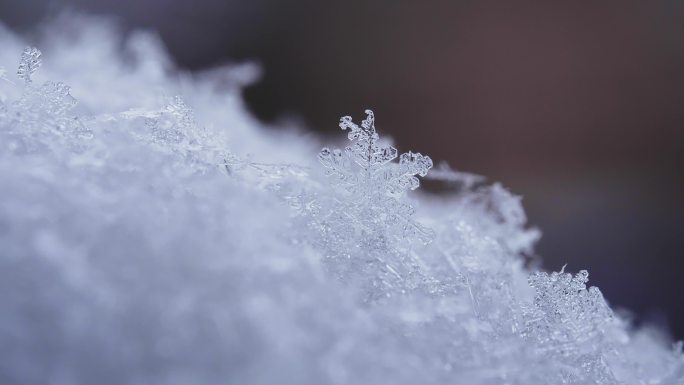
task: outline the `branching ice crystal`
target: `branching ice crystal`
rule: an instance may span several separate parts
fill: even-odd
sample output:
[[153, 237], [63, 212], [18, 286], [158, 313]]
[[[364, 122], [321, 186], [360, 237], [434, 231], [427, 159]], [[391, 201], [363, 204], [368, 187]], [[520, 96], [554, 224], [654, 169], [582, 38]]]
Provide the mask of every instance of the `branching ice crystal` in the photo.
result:
[[351, 117], [347, 116], [341, 118], [339, 125], [342, 130], [349, 130], [348, 137], [353, 144], [345, 148], [344, 152], [338, 149], [323, 148], [319, 154], [319, 160], [327, 170], [326, 174], [332, 177], [352, 195], [348, 206], [343, 210], [344, 215], [360, 226], [376, 241], [387, 236], [377, 231], [383, 228], [400, 226], [403, 231], [393, 234], [397, 237], [415, 236], [425, 243], [431, 240], [432, 235], [430, 230], [412, 221], [413, 208], [401, 200], [407, 190], [414, 190], [420, 185], [417, 176], [425, 176], [433, 165], [431, 158], [418, 153], [408, 152], [400, 155], [399, 163], [391, 163], [397, 156], [397, 149], [391, 146], [382, 146], [378, 144], [379, 137], [374, 126], [374, 113], [370, 110], [366, 110], [367, 117], [362, 122], [360, 126], [352, 122]]
[[323, 148], [319, 154], [319, 160], [326, 169], [326, 175], [334, 180], [334, 187], [324, 189], [327, 194], [319, 194], [311, 199], [303, 198], [299, 204], [312, 218], [310, 226], [317, 231], [314, 242], [323, 248], [332, 270], [343, 279], [355, 276], [361, 280], [360, 285], [368, 288], [367, 294], [370, 299], [385, 296], [392, 292], [406, 292], [425, 285], [428, 280], [421, 270], [421, 260], [411, 251], [414, 244], [418, 245], [431, 243], [434, 232], [413, 220], [414, 208], [406, 200], [406, 192], [419, 186], [418, 176], [425, 176], [433, 164], [430, 158], [419, 153], [408, 152], [401, 155], [398, 163], [392, 161], [398, 157], [396, 147], [379, 145], [379, 137], [375, 129], [373, 111], [366, 110], [367, 116], [360, 125], [354, 124], [349, 116], [342, 117], [339, 124], [341, 130], [349, 130], [348, 137], [353, 143], [344, 150]]
[[20, 63], [17, 73], [18, 77], [22, 79], [27, 83], [31, 83], [31, 75], [41, 66], [42, 62], [41, 56], [42, 56], [41, 51], [34, 47], [26, 47], [23, 52], [21, 56]]
[[548, 342], [559, 345], [574, 344], [591, 339], [601, 332], [604, 324], [612, 319], [612, 312], [606, 303], [598, 287], [585, 287], [588, 280], [588, 273], [585, 269], [574, 275], [562, 271], [549, 274], [544, 272], [535, 272], [529, 278], [529, 283], [535, 290], [535, 296], [534, 303], [536, 316], [531, 319], [528, 324], [530, 328], [535, 329], [538, 336], [543, 335], [542, 330], [554, 330], [553, 335], [544, 335]]
[[541, 353], [559, 356], [559, 359], [575, 369], [558, 373], [564, 380], [571, 383], [579, 382], [584, 378], [602, 378], [602, 384], [611, 384], [615, 381], [605, 360], [604, 351], [608, 344], [604, 342], [605, 333], [610, 327], [614, 318], [612, 311], [605, 301], [599, 289], [594, 286], [587, 289], [588, 271], [582, 270], [575, 275], [564, 273], [564, 269], [559, 272], [535, 272], [529, 278], [529, 283], [535, 290], [534, 306], [527, 314], [526, 329], [523, 335], [535, 341]]
[[350, 146], [346, 147], [344, 154], [338, 148], [332, 151], [324, 147], [318, 157], [324, 166], [329, 169], [328, 174], [336, 176], [349, 191], [362, 194], [366, 197], [372, 197], [374, 193], [384, 193], [389, 196], [401, 196], [408, 190], [414, 190], [419, 187], [419, 181], [416, 175], [425, 176], [433, 165], [431, 158], [418, 153], [407, 152], [401, 155], [399, 164], [387, 165], [397, 157], [397, 149], [392, 146], [383, 147], [377, 144], [379, 138], [374, 125], [374, 113], [370, 110], [366, 110], [367, 118], [363, 120], [360, 126], [352, 122], [352, 118], [348, 116], [342, 117], [339, 125], [342, 130], [349, 130], [348, 136], [349, 140], [355, 142]]
[[228, 159], [232, 159], [233, 155], [226, 150], [225, 143], [219, 137], [211, 136], [205, 127], [196, 122], [192, 108], [179, 95], [162, 100], [164, 104], [157, 108], [151, 109], [134, 109], [123, 112], [108, 118], [114, 121], [126, 121], [136, 127], [136, 135], [142, 140], [152, 144], [161, 151], [173, 153], [180, 156], [183, 161], [195, 166], [196, 171], [203, 172], [219, 166], [228, 170]]
[[[33, 151], [53, 147], [57, 141], [68, 141], [73, 148], [79, 147], [73, 139], [88, 139], [92, 137], [92, 132], [70, 111], [77, 105], [77, 100], [71, 96], [69, 86], [61, 82], [46, 81], [38, 87], [32, 83], [31, 76], [41, 65], [41, 53], [37, 48], [28, 47], [23, 51], [17, 72], [18, 76], [24, 80], [23, 90], [20, 98], [12, 103], [0, 108], [0, 118], [9, 123], [9, 127], [15, 127], [21, 125], [27, 128], [31, 128], [30, 132], [34, 135], [33, 140], [18, 139], [21, 135], [17, 135], [17, 140], [8, 141], [8, 148], [21, 151]], [[22, 134], [11, 129], [10, 134]]]

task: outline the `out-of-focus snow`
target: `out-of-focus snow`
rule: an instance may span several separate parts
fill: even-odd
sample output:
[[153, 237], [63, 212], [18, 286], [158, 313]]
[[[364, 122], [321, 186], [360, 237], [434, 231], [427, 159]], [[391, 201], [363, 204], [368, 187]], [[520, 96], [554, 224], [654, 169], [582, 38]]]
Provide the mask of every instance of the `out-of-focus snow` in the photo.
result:
[[[425, 156], [410, 153], [395, 164], [396, 148], [365, 146], [376, 151], [353, 167], [326, 150], [318, 163], [319, 144], [290, 129], [269, 130], [245, 111], [239, 88], [255, 79], [259, 71], [251, 65], [230, 66], [193, 75], [175, 69], [155, 36], [140, 31], [123, 40], [114, 26], [103, 20], [67, 15], [49, 24], [30, 42], [0, 26], [0, 175], [0, 384], [684, 384], [684, 359], [680, 348], [651, 330], [634, 330], [611, 311], [597, 288], [586, 288], [587, 274], [528, 272], [524, 255], [529, 255], [540, 232], [528, 228], [520, 200], [498, 184], [483, 186], [481, 177], [440, 168], [433, 177], [455, 185], [453, 194], [441, 199], [406, 194], [429, 167]], [[349, 160], [364, 152], [351, 147]], [[429, 237], [417, 236], [415, 227], [429, 232]], [[343, 128], [360, 128], [347, 119]]]

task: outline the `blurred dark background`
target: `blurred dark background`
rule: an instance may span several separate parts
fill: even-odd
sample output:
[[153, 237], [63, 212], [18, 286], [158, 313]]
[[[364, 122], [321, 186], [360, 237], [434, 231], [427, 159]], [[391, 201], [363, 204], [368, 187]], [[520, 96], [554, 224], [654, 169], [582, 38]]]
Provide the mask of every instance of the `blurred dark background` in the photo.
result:
[[0, 0], [0, 19], [12, 28], [26, 31], [65, 8], [113, 16], [127, 29], [144, 27], [158, 32], [178, 65], [194, 71], [230, 61], [254, 60], [264, 67], [264, 79], [244, 92], [252, 112], [267, 122], [297, 115], [314, 131], [335, 133], [339, 116], [349, 114], [360, 120], [366, 107], [374, 108], [380, 132], [394, 137], [400, 149], [419, 151], [461, 170], [482, 174], [523, 196], [531, 223], [545, 232], [538, 249], [546, 269], [590, 270], [591, 284], [599, 286], [612, 305], [633, 310], [638, 322], [648, 321], [667, 326], [676, 338], [684, 338], [683, 262], [684, 257], [684, 1], [648, 1], [608, 0], [560, 2], [544, 0], [512, 1], [373, 1], [355, 0], [332, 2], [316, 0], [187, 1], [93, 0]]

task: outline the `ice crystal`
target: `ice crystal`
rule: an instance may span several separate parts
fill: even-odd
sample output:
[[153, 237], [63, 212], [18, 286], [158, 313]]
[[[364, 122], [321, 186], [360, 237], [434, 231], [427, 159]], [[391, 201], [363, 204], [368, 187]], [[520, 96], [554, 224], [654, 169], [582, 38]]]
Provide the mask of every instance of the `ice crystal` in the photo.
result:
[[355, 142], [350, 146], [346, 147], [344, 153], [338, 149], [332, 150], [324, 147], [319, 155], [320, 162], [329, 170], [328, 174], [337, 178], [343, 186], [353, 193], [359, 195], [359, 199], [370, 199], [374, 196], [382, 195], [396, 197], [403, 195], [408, 190], [414, 190], [419, 187], [419, 181], [416, 175], [425, 176], [433, 165], [430, 157], [410, 152], [401, 154], [399, 164], [389, 163], [397, 157], [397, 149], [392, 146], [382, 146], [378, 144], [379, 137], [375, 129], [373, 111], [366, 110], [367, 117], [362, 122], [360, 126], [352, 122], [352, 118], [348, 116], [342, 117], [339, 125], [342, 130], [349, 130], [348, 137], [350, 141]]
[[426, 279], [420, 268], [417, 258], [411, 251], [412, 244], [428, 244], [434, 236], [433, 231], [413, 219], [415, 209], [407, 200], [406, 191], [415, 190], [419, 185], [418, 176], [425, 176], [432, 166], [431, 158], [418, 153], [407, 152], [399, 156], [399, 162], [393, 162], [398, 154], [395, 147], [379, 145], [379, 136], [376, 131], [374, 115], [371, 110], [366, 110], [367, 116], [360, 125], [355, 124], [349, 116], [342, 117], [338, 126], [343, 130], [349, 130], [348, 139], [353, 143], [344, 150], [323, 148], [317, 157], [326, 170], [326, 175], [334, 181], [327, 198], [320, 195], [309, 203], [303, 202], [301, 206], [310, 208], [314, 228], [318, 230], [320, 239], [315, 242], [324, 247], [326, 255], [331, 259], [330, 266], [344, 279], [361, 272], [362, 285], [368, 285], [368, 298], [389, 295], [391, 291], [404, 292], [418, 288]]
[[21, 56], [20, 63], [17, 72], [18, 77], [22, 79], [27, 83], [31, 83], [32, 79], [31, 78], [32, 74], [41, 66], [42, 62], [41, 56], [42, 56], [41, 51], [34, 47], [29, 47], [25, 48]]
[[391, 146], [382, 146], [378, 144], [379, 136], [376, 131], [374, 115], [371, 110], [366, 110], [367, 117], [362, 122], [360, 126], [352, 122], [351, 117], [347, 116], [341, 118], [339, 125], [342, 130], [349, 130], [348, 137], [353, 144], [345, 148], [344, 152], [338, 149], [323, 148], [319, 154], [319, 160], [327, 170], [326, 174], [331, 177], [348, 192], [347, 202], [336, 214], [344, 216], [351, 226], [358, 225], [370, 243], [383, 242], [389, 237], [396, 239], [414, 238], [424, 243], [430, 242], [432, 235], [431, 231], [411, 219], [415, 209], [403, 199], [407, 190], [414, 190], [420, 186], [417, 176], [426, 176], [433, 164], [431, 158], [418, 153], [407, 152], [400, 155], [398, 163], [391, 162], [397, 158], [397, 149]]
[[526, 328], [523, 335], [535, 341], [541, 354], [559, 356], [558, 360], [565, 362], [568, 368], [560, 371], [559, 374], [565, 382], [581, 382], [599, 379], [598, 383], [605, 384], [618, 383], [606, 362], [608, 350], [608, 345], [604, 340], [605, 333], [613, 326], [614, 319], [612, 311], [606, 303], [599, 289], [595, 287], [587, 288], [588, 272], [582, 269], [575, 275], [564, 273], [564, 269], [559, 272], [535, 272], [529, 278], [529, 282], [535, 291], [534, 303], [526, 318]]
[[180, 96], [175, 96], [156, 114], [152, 117], [146, 119], [146, 125], [150, 131], [151, 137], [157, 143], [165, 147], [174, 146], [184, 142], [188, 145], [196, 142], [196, 138], [192, 137], [192, 131], [195, 126], [193, 112], [187, 105]]
[[[20, 64], [17, 72], [25, 81], [22, 93], [20, 98], [4, 107], [4, 113], [0, 113], [0, 118], [4, 119], [10, 128], [9, 132], [14, 134], [6, 144], [11, 151], [41, 151], [47, 148], [54, 147], [57, 141], [68, 141], [72, 148], [77, 148], [83, 144], [72, 140], [67, 136], [73, 135], [81, 140], [91, 138], [91, 132], [72, 111], [77, 104], [77, 100], [70, 94], [70, 87], [62, 82], [47, 81], [38, 86], [33, 84], [30, 77], [40, 66], [41, 51], [33, 47], [27, 47], [23, 52]], [[33, 127], [34, 140], [26, 140], [20, 132], [15, 131], [14, 127]]]
[[225, 148], [225, 143], [217, 137], [211, 137], [205, 128], [195, 120], [193, 109], [187, 104], [181, 96], [176, 96], [169, 98], [165, 98], [159, 107], [143, 109], [133, 109], [108, 117], [108, 121], [125, 121], [134, 126], [136, 133], [140, 139], [149, 143], [162, 151], [175, 153], [182, 157], [183, 161], [189, 164], [193, 164], [196, 172], [203, 172], [213, 168], [222, 167], [227, 170], [231, 159], [239, 159]]
[[612, 312], [606, 303], [598, 287], [586, 287], [588, 273], [585, 269], [574, 275], [562, 271], [549, 274], [544, 272], [534, 272], [529, 279], [530, 285], [535, 289], [534, 314], [528, 322], [528, 334], [536, 337], [541, 343], [549, 345], [550, 349], [566, 355], [572, 353], [572, 348], [598, 346], [587, 342], [597, 339], [605, 327], [613, 318]]

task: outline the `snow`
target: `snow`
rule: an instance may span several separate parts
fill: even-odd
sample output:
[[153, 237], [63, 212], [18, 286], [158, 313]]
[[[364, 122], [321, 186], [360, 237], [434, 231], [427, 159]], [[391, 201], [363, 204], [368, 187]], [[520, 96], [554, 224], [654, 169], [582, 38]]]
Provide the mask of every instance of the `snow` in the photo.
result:
[[[684, 384], [683, 350], [652, 329], [635, 329], [613, 312], [597, 288], [587, 287], [588, 273], [540, 272], [526, 267], [525, 255], [531, 254], [540, 231], [528, 227], [520, 199], [499, 184], [485, 185], [481, 177], [441, 167], [431, 176], [432, 159], [410, 151], [400, 156], [394, 147], [382, 145], [370, 110], [359, 127], [347, 116], [340, 121], [352, 144], [345, 150], [319, 150], [322, 145], [292, 129], [265, 127], [245, 111], [239, 90], [258, 73], [250, 64], [229, 66], [195, 75], [175, 70], [154, 35], [138, 31], [124, 40], [111, 22], [67, 14], [44, 27], [46, 33], [30, 42], [1, 27], [0, 87], [0, 384], [647, 384]], [[420, 194], [418, 176], [452, 183], [453, 193], [440, 199]]]

